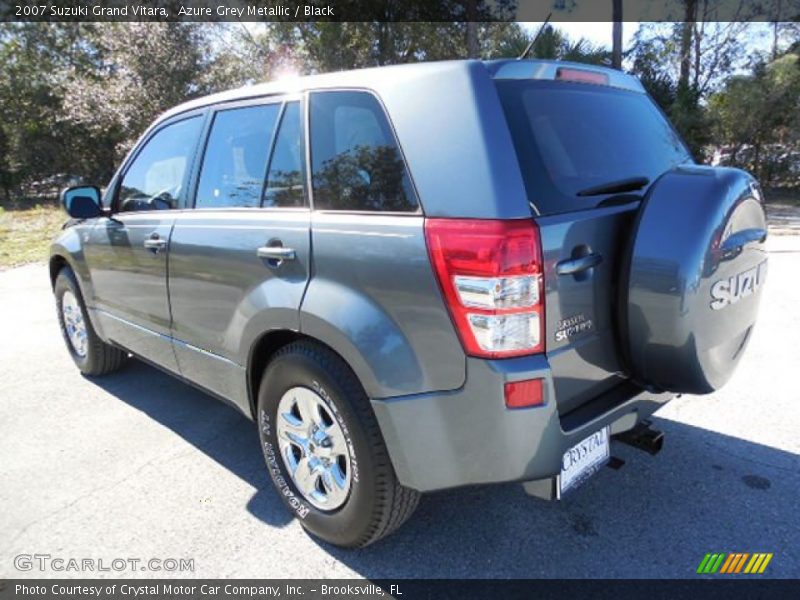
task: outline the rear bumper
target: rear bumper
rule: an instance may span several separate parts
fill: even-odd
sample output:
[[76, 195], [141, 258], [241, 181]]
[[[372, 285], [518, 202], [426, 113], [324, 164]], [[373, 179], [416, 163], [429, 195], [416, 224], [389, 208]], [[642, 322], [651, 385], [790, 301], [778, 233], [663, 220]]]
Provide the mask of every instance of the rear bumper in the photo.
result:
[[[610, 424], [612, 435], [628, 430], [672, 398], [673, 394], [653, 394], [624, 383], [566, 415], [559, 416], [549, 366], [544, 355], [497, 361], [467, 359], [467, 379], [464, 387], [454, 391], [430, 393], [372, 401], [397, 477], [406, 486], [424, 492], [467, 485], [541, 479], [551, 477], [560, 472], [562, 455], [567, 449], [602, 427]], [[503, 396], [503, 383], [531, 378], [544, 378], [546, 403], [540, 407], [512, 410], [506, 409]]]

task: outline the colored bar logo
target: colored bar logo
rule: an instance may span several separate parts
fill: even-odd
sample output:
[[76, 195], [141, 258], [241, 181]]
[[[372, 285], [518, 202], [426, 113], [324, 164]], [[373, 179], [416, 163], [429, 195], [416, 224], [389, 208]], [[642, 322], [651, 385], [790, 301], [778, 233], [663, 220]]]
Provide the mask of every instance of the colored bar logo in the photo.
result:
[[707, 553], [704, 557], [697, 569], [697, 574], [762, 574], [773, 557], [773, 553]]

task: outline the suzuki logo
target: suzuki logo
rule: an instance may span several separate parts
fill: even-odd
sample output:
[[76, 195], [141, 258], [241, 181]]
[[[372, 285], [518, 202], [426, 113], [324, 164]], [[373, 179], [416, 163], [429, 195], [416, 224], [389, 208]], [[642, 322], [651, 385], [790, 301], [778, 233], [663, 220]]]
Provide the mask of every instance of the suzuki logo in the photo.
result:
[[766, 276], [767, 264], [766, 258], [756, 266], [731, 277], [717, 281], [711, 286], [711, 293], [712, 301], [709, 306], [713, 310], [720, 310], [731, 304], [735, 304], [740, 300], [755, 293], [763, 283]]

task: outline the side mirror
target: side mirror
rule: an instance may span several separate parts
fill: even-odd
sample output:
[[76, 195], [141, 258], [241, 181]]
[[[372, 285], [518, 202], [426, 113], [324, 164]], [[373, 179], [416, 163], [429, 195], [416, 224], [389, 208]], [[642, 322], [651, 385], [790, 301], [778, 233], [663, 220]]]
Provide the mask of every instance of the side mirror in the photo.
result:
[[103, 215], [100, 190], [94, 186], [77, 186], [68, 188], [62, 191], [61, 196], [61, 201], [66, 211], [71, 217], [79, 219], [88, 219], [97, 217]]

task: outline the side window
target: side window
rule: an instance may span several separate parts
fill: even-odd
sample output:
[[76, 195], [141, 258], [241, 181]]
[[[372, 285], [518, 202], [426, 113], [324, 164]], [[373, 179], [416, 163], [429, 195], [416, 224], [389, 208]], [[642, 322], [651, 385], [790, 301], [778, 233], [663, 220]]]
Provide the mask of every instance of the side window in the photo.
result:
[[199, 137], [203, 121], [199, 115], [166, 126], [158, 131], [148, 140], [123, 177], [118, 198], [118, 210], [122, 212], [161, 209], [176, 209], [178, 205], [186, 173]]
[[310, 118], [312, 161], [312, 176], [315, 209], [335, 210], [414, 212], [418, 206], [402, 157], [383, 109], [375, 97], [367, 92], [313, 92], [310, 101]]
[[270, 146], [281, 104], [271, 104], [223, 110], [216, 113], [208, 139], [200, 174], [195, 204], [195, 208], [230, 207], [259, 207], [260, 203]]
[[303, 144], [300, 107], [298, 102], [290, 102], [286, 106], [276, 138], [267, 176], [267, 183], [263, 206], [268, 207], [301, 207], [305, 205], [304, 194], [304, 144]]

